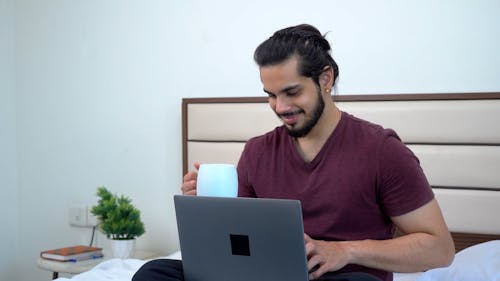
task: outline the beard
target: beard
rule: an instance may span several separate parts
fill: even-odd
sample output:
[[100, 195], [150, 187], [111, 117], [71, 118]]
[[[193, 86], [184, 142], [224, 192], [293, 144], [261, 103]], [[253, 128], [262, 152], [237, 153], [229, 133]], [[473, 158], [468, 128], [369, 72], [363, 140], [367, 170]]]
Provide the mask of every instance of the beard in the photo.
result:
[[[294, 125], [291, 127], [284, 125], [289, 135], [293, 137], [298, 138], [306, 136], [315, 126], [318, 122], [324, 110], [325, 104], [322, 97], [320, 89], [318, 89], [317, 94], [317, 101], [316, 105], [313, 109], [311, 114], [305, 116], [304, 125], [297, 127]], [[283, 114], [279, 114], [278, 117], [286, 116], [287, 113]], [[296, 113], [305, 113], [304, 109]]]

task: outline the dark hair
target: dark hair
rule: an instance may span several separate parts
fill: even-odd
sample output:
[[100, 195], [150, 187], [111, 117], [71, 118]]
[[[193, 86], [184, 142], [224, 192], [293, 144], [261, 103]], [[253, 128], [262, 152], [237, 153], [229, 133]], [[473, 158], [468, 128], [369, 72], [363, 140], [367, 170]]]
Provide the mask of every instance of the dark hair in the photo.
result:
[[254, 60], [260, 67], [273, 65], [281, 63], [294, 55], [298, 55], [299, 63], [298, 70], [301, 75], [307, 77], [311, 77], [315, 83], [319, 86], [319, 77], [326, 65], [332, 67], [334, 73], [333, 86], [339, 74], [338, 66], [330, 54], [330, 45], [323, 35], [313, 26], [305, 24], [285, 28], [275, 32], [273, 36], [261, 43], [254, 52]]

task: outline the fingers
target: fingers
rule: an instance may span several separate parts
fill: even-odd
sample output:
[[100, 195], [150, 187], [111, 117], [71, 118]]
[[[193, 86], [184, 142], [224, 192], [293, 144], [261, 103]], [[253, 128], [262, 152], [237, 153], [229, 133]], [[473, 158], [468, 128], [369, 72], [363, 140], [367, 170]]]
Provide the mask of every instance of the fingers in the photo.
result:
[[184, 182], [181, 187], [182, 194], [187, 195], [196, 195], [196, 180], [187, 180], [189, 181], [184, 181]]
[[184, 176], [183, 183], [181, 187], [181, 190], [184, 195], [196, 195], [197, 173], [195, 172], [189, 172]]
[[328, 271], [327, 270], [324, 264], [323, 255], [322, 257], [321, 253], [315, 251], [317, 246], [312, 243], [308, 243], [306, 246], [306, 250], [309, 250], [307, 266], [308, 267], [309, 277], [310, 280], [318, 278]]
[[308, 269], [308, 271], [311, 273], [317, 270], [318, 268], [321, 264], [321, 257], [318, 255], [314, 255], [310, 257], [309, 258], [307, 263]]
[[196, 170], [199, 170], [200, 164], [199, 162], [194, 162], [194, 166]]
[[316, 246], [316, 240], [312, 239], [309, 235], [304, 233], [304, 238], [306, 253], [307, 257], [309, 257], [315, 252]]
[[[183, 176], [183, 183], [181, 187], [182, 194], [187, 195], [196, 195], [197, 175], [197, 171], [196, 171], [192, 171]], [[198, 170], [200, 166], [200, 163], [196, 162], [194, 164], [194, 169]]]
[[346, 249], [345, 242], [315, 240], [305, 235], [307, 257], [308, 261], [307, 264], [309, 272], [309, 279], [313, 280], [319, 278], [326, 273], [332, 271], [337, 271], [350, 263], [349, 254]]
[[328, 267], [326, 265], [324, 258], [322, 254], [318, 252], [315, 252], [315, 245], [310, 244], [313, 246], [310, 246], [312, 254], [309, 256], [307, 264], [309, 273], [309, 279], [311, 280], [316, 279], [320, 277], [324, 274], [329, 271]]
[[305, 248], [308, 261], [307, 260], [307, 265], [309, 273], [309, 279], [311, 280], [319, 278], [327, 272], [333, 270], [339, 269], [335, 267], [334, 262], [329, 261], [328, 249], [326, 247], [326, 242], [312, 239], [308, 234], [304, 234]]
[[306, 255], [308, 259], [308, 271], [310, 271], [318, 264], [317, 259], [318, 258], [314, 258], [315, 246], [314, 241], [309, 235], [305, 234], [304, 233], [304, 237], [305, 245]]
[[190, 190], [182, 193], [184, 194], [182, 195], [197, 195], [196, 189], [192, 189], [194, 190]]
[[320, 278], [323, 275], [328, 271], [326, 266], [322, 265], [323, 266], [320, 266], [315, 270], [309, 274], [309, 279], [312, 280]]
[[305, 244], [306, 256], [309, 257], [313, 254], [315, 246], [312, 239], [309, 237], [305, 238]]
[[194, 181], [196, 182], [197, 178], [197, 172], [193, 171], [191, 171], [184, 175], [183, 179], [183, 183], [187, 182]]

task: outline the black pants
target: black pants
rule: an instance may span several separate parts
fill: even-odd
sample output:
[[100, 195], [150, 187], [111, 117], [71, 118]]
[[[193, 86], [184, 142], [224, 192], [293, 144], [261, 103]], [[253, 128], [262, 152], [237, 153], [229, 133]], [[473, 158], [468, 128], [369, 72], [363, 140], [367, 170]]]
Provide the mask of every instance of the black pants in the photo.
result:
[[[148, 262], [141, 267], [135, 274], [132, 279], [132, 281], [184, 281], [183, 275], [182, 262], [178, 260], [162, 259], [157, 259]], [[325, 281], [379, 281], [381, 280], [368, 274], [359, 272], [351, 273], [346, 273], [336, 274], [331, 272], [324, 275], [318, 280]]]

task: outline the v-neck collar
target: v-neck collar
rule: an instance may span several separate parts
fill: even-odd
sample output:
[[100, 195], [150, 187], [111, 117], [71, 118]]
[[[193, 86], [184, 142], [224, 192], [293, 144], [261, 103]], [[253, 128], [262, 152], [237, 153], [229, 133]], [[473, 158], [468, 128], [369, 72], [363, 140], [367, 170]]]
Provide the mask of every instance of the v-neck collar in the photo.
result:
[[305, 169], [312, 169], [318, 165], [324, 157], [325, 153], [335, 142], [336, 135], [338, 135], [339, 131], [343, 130], [345, 122], [346, 116], [345, 112], [341, 111], [341, 117], [337, 125], [323, 146], [314, 158], [309, 162], [305, 161], [302, 157], [297, 146], [299, 145], [296, 142], [295, 138], [288, 135], [288, 140], [291, 153], [293, 157], [293, 161]]

